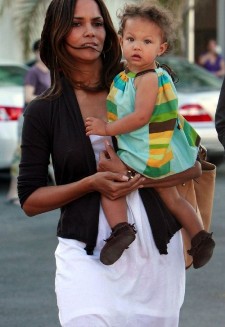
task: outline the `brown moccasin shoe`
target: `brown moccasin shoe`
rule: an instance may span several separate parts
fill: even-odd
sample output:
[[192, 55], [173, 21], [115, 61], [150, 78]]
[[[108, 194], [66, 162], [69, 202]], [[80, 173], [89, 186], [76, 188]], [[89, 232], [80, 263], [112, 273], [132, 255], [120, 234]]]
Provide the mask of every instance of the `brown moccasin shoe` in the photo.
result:
[[209, 233], [203, 230], [202, 230], [193, 237], [191, 241], [191, 245], [192, 245], [191, 249], [186, 252], [193, 257], [193, 266], [196, 270], [197, 269], [205, 265], [211, 259], [215, 245], [215, 243], [213, 239], [212, 238], [212, 233]]
[[106, 243], [102, 249], [100, 255], [100, 260], [103, 264], [107, 265], [111, 265], [117, 261], [121, 256], [125, 249], [127, 249], [130, 244], [135, 240], [136, 236], [135, 237], [136, 231], [134, 225], [131, 225], [126, 222], [124, 223], [120, 223], [115, 226], [112, 230], [112, 232], [110, 236], [106, 241]]

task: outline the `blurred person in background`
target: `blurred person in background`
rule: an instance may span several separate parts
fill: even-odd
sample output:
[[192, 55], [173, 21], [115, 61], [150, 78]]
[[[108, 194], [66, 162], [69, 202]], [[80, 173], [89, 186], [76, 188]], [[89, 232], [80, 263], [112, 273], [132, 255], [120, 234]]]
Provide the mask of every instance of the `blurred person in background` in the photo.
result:
[[33, 48], [33, 50], [35, 54], [35, 58], [36, 60], [34, 64], [29, 70], [25, 77], [24, 90], [25, 88], [25, 107], [37, 96], [41, 94], [47, 89], [50, 87], [50, 73], [48, 69], [45, 64], [44, 64], [40, 58], [40, 53], [39, 48], [40, 44], [40, 40], [38, 40], [34, 43]]
[[215, 117], [215, 123], [219, 141], [220, 141], [224, 148], [225, 150], [225, 78], [224, 78], [220, 94], [216, 112]]
[[[28, 71], [25, 77], [24, 84], [24, 95], [25, 103], [24, 108], [34, 99], [39, 95], [43, 93], [44, 91], [50, 87], [50, 73], [48, 69], [45, 65], [40, 58], [40, 53], [39, 49], [40, 45], [40, 40], [38, 40], [33, 43], [32, 51], [33, 50], [35, 57], [35, 59], [29, 63], [30, 67], [31, 67]], [[14, 153], [12, 163], [10, 170], [11, 179], [9, 188], [8, 193], [6, 197], [8, 202], [12, 204], [19, 205], [18, 195], [17, 190], [17, 178], [19, 171], [19, 165], [21, 153], [20, 146], [23, 121], [23, 115], [21, 115], [18, 121], [18, 144]]]
[[214, 39], [210, 39], [207, 44], [207, 51], [201, 55], [200, 56], [198, 60], [198, 64], [202, 66], [204, 68], [218, 77], [221, 78], [225, 76], [225, 63], [224, 59], [221, 54], [221, 48]]

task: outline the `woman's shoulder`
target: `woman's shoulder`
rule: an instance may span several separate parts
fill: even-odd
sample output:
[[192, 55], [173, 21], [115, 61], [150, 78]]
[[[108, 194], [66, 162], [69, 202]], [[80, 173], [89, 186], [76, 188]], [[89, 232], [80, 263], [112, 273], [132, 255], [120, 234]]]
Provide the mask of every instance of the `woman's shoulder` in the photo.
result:
[[49, 114], [56, 106], [57, 101], [58, 103], [59, 98], [52, 99], [47, 97], [39, 96], [38, 96], [27, 105], [24, 112], [24, 115], [41, 116], [45, 116]]

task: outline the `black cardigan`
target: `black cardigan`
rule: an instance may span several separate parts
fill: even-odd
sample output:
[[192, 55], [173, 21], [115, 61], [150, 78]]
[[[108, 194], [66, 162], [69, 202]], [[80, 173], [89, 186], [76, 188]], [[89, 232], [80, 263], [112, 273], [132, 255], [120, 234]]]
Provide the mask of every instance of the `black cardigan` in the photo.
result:
[[225, 150], [225, 77], [222, 86], [218, 103], [216, 112], [215, 119], [216, 128], [218, 135], [218, 137], [221, 143], [224, 147]]
[[[36, 189], [47, 185], [48, 177], [48, 167], [50, 154], [51, 154], [55, 175], [56, 184], [61, 185], [71, 183], [79, 180], [96, 172], [96, 163], [94, 154], [90, 140], [85, 134], [85, 128], [77, 100], [72, 88], [66, 79], [62, 79], [63, 91], [62, 95], [54, 100], [40, 99], [34, 100], [26, 109], [24, 116], [24, 121], [21, 146], [22, 152], [18, 182], [18, 192], [22, 207], [25, 201]], [[95, 246], [98, 232], [99, 211], [100, 203], [100, 194], [97, 192], [91, 192], [72, 202], [62, 207], [57, 230], [57, 236], [64, 238], [76, 239], [85, 243], [87, 253], [92, 254]], [[152, 189], [140, 189], [140, 194], [147, 212], [155, 241], [160, 253], [167, 254], [167, 244], [176, 231], [180, 229], [180, 225], [178, 223], [165, 207], [157, 193]]]

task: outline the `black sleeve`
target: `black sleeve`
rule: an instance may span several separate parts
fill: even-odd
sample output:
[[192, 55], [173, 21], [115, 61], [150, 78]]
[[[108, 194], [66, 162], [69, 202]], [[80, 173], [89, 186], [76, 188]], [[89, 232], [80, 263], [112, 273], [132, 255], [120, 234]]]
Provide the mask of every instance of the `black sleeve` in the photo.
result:
[[163, 202], [161, 198], [157, 192], [152, 188], [140, 188], [139, 192], [144, 205], [148, 218], [152, 231], [153, 236], [156, 246], [158, 249], [160, 254], [167, 254], [167, 245], [175, 233], [182, 227], [173, 215], [169, 211]]
[[215, 117], [215, 124], [218, 135], [218, 138], [224, 147], [225, 149], [225, 79], [224, 79], [221, 90], [218, 103], [216, 112]]
[[48, 181], [48, 169], [50, 153], [49, 130], [48, 124], [49, 100], [35, 100], [27, 106], [24, 115], [24, 120], [22, 133], [21, 152], [21, 159], [19, 167], [18, 186], [18, 193], [21, 205], [22, 206], [27, 198], [38, 188], [47, 185]]

